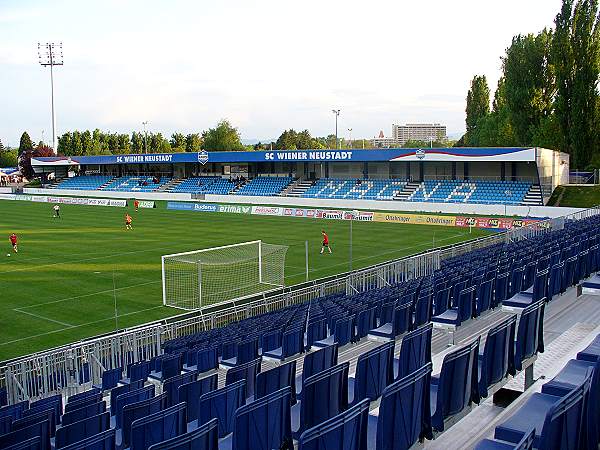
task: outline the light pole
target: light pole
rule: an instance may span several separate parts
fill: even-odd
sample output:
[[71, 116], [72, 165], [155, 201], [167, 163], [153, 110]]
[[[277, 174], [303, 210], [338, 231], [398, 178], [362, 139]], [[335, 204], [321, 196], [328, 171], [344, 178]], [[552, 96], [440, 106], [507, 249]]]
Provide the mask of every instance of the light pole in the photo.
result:
[[54, 99], [53, 66], [63, 66], [63, 61], [62, 42], [58, 43], [49, 43], [44, 44], [38, 43], [38, 56], [40, 65], [50, 67], [51, 83], [51, 103], [52, 125], [52, 143], [53, 151], [55, 154], [57, 150], [56, 127], [56, 123], [54, 101]]
[[338, 118], [340, 114], [340, 110], [338, 109], [333, 109], [332, 112], [334, 113], [335, 117], [335, 140], [336, 138], [335, 145], [335, 149], [339, 148], [338, 147]]
[[142, 124], [144, 128], [144, 151], [147, 155], [147, 135], [146, 126], [149, 122], [147, 121], [143, 121]]
[[352, 147], [352, 128], [348, 128], [349, 134], [349, 145], [351, 149]]

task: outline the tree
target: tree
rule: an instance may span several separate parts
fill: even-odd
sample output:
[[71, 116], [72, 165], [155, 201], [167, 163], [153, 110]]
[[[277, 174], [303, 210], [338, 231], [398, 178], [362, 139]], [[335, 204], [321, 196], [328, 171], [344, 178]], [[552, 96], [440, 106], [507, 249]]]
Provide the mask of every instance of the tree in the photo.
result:
[[26, 179], [31, 180], [34, 176], [34, 172], [31, 163], [31, 158], [54, 156], [53, 150], [48, 146], [42, 146], [34, 149], [23, 152], [19, 154], [18, 159], [18, 166], [21, 173]]
[[1, 140], [0, 141], [0, 152], [3, 152], [5, 149]]
[[18, 164], [18, 159], [17, 150], [8, 150], [4, 149], [6, 150], [0, 151], [0, 167], [16, 167]]
[[92, 134], [89, 130], [85, 130], [81, 135], [81, 153], [79, 154], [93, 154], [94, 148], [93, 140], [92, 138]]
[[578, 168], [586, 167], [598, 151], [598, 142], [596, 133], [598, 126], [598, 96], [597, 85], [600, 72], [600, 28], [598, 20], [598, 0], [578, 0], [574, 6], [574, 0], [563, 0], [561, 10], [555, 18], [555, 30], [551, 50], [551, 61], [555, 68], [557, 90], [554, 105], [557, 122], [563, 139], [562, 149], [571, 154], [571, 167]]
[[[473, 135], [476, 131], [477, 125], [480, 119], [488, 115], [490, 111], [490, 92], [485, 75], [481, 76], [476, 75], [471, 82], [471, 86], [467, 94], [466, 107], [466, 123], [467, 135]], [[467, 144], [469, 144], [467, 137]]]
[[185, 151], [188, 152], [198, 152], [201, 150], [202, 142], [202, 137], [197, 133], [190, 133], [192, 134], [188, 134], [185, 138]]
[[231, 125], [226, 119], [220, 121], [215, 128], [211, 128], [202, 134], [202, 148], [209, 151], [238, 151], [245, 150], [245, 148], [241, 142], [238, 130]]
[[142, 153], [142, 152], [144, 148], [144, 137], [142, 133], [134, 131], [132, 134], [131, 141], [131, 150], [135, 153]]
[[171, 136], [170, 145], [173, 150], [181, 152], [185, 151], [186, 147], [186, 137], [181, 133], [173, 133]]
[[33, 145], [29, 135], [25, 130], [22, 135], [20, 139], [19, 151], [19, 155], [20, 155], [25, 152], [32, 151], [33, 149]]
[[552, 113], [555, 88], [553, 69], [549, 61], [552, 38], [552, 33], [545, 29], [537, 35], [532, 34], [515, 36], [503, 59], [504, 91], [509, 118], [518, 145], [531, 145], [533, 136], [542, 121]]

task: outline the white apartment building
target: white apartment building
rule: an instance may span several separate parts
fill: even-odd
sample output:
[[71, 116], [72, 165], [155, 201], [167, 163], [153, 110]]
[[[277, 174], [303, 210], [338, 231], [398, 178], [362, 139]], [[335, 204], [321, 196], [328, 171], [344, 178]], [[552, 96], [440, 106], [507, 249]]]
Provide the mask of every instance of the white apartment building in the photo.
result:
[[407, 141], [429, 141], [433, 138], [435, 140], [445, 140], [447, 137], [446, 125], [436, 124], [410, 124], [402, 125], [392, 124], [392, 139], [400, 146], [404, 145]]

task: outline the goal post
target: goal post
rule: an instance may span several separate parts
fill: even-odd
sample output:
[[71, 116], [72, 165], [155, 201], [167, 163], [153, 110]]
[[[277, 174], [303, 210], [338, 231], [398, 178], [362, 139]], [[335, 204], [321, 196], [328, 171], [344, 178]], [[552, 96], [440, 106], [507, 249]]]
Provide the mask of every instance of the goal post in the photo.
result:
[[190, 310], [231, 300], [279, 288], [285, 285], [284, 280], [285, 258], [288, 246], [269, 244], [259, 240], [161, 256], [163, 305]]

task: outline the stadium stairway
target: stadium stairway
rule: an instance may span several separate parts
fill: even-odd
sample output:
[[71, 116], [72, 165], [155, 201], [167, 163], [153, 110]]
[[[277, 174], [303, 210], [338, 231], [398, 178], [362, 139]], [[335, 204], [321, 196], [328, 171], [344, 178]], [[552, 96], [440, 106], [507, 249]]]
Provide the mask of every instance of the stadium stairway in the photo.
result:
[[526, 206], [539, 206], [543, 205], [543, 201], [541, 189], [540, 185], [532, 185], [529, 190], [526, 194], [523, 200], [522, 204]]
[[185, 180], [182, 178], [174, 178], [160, 187], [159, 187], [156, 192], [169, 192], [174, 188], [183, 182]]
[[314, 181], [299, 178], [284, 190], [281, 194], [282, 196], [293, 197], [302, 197], [305, 192], [314, 184]]
[[410, 201], [410, 199], [416, 190], [420, 185], [420, 183], [416, 182], [409, 182], [404, 186], [403, 190], [398, 193], [394, 198], [394, 200], [401, 201]]

